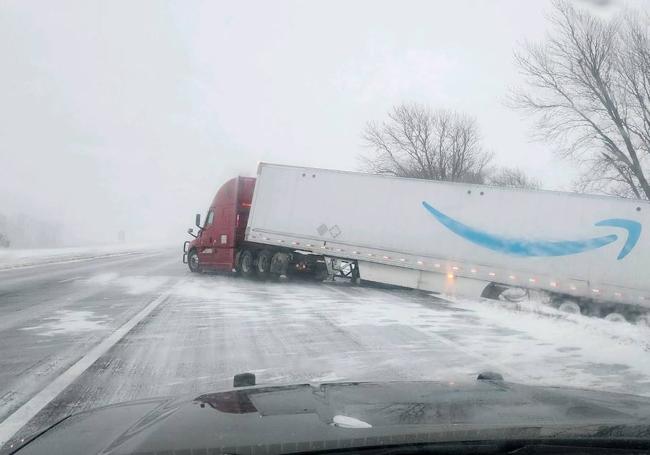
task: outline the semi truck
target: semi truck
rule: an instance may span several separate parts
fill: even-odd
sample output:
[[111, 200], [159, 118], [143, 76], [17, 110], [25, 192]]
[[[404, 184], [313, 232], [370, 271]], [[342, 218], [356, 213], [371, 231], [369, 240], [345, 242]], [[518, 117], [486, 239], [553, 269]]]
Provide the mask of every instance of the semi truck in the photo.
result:
[[214, 270], [263, 279], [297, 274], [321, 280], [337, 270], [355, 281], [366, 281], [464, 297], [502, 298], [514, 289], [545, 294], [554, 305], [575, 308], [582, 312], [605, 317], [624, 315], [627, 319], [647, 318], [650, 313], [650, 242], [643, 228], [650, 222], [650, 203], [645, 201], [553, 191], [522, 189], [415, 179], [314, 168], [259, 163], [256, 178], [236, 177], [223, 184], [213, 199], [203, 223], [198, 213], [195, 220], [198, 232], [187, 230], [195, 239], [185, 242], [183, 260], [192, 272]]

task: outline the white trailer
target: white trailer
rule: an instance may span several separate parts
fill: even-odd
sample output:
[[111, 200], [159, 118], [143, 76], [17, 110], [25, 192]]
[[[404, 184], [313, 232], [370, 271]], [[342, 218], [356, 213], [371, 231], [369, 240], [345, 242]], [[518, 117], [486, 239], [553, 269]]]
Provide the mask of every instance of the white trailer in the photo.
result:
[[246, 233], [246, 241], [296, 249], [356, 262], [361, 279], [453, 295], [485, 296], [491, 285], [542, 290], [561, 295], [606, 302], [617, 302], [650, 308], [650, 243], [643, 228], [650, 223], [650, 204], [642, 201], [560, 192], [503, 188], [470, 184], [431, 181], [262, 163], [259, 167]]

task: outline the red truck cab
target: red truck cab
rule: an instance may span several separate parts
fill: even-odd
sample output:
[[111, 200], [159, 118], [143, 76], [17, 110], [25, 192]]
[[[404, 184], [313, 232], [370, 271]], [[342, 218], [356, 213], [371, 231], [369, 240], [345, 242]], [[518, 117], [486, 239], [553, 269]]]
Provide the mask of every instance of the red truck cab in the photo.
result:
[[239, 246], [244, 242], [245, 233], [255, 185], [255, 178], [243, 177], [237, 177], [228, 181], [219, 188], [209, 208], [203, 225], [201, 225], [200, 215], [196, 214], [196, 224], [199, 229], [198, 233], [192, 241], [184, 242], [184, 262], [187, 262], [191, 270], [210, 269], [218, 271], [235, 271]]
[[321, 281], [329, 274], [323, 256], [298, 250], [284, 245], [271, 245], [246, 240], [246, 231], [251, 210], [256, 179], [247, 177], [237, 177], [228, 181], [219, 188], [209, 208], [203, 224], [200, 215], [196, 215], [195, 225], [199, 228], [198, 234], [194, 234], [192, 229], [187, 231], [196, 238], [184, 243], [183, 263], [187, 263], [192, 272], [212, 271], [233, 273], [238, 273], [245, 277], [261, 279], [273, 279], [285, 277], [289, 274], [310, 277]]

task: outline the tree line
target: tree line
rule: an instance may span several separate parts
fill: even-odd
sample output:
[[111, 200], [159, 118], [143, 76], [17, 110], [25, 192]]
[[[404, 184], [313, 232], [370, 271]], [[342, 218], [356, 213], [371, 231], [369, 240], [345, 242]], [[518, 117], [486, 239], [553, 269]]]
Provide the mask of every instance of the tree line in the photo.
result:
[[[552, 28], [545, 41], [525, 43], [515, 53], [515, 62], [525, 81], [524, 85], [510, 94], [510, 105], [535, 119], [535, 138], [554, 145], [558, 157], [574, 164], [581, 173], [576, 185], [577, 190], [650, 200], [650, 38], [648, 32], [650, 19], [636, 10], [628, 9], [624, 13], [609, 19], [602, 19], [576, 7], [564, 0], [554, 2], [553, 13], [549, 18]], [[370, 152], [360, 157], [364, 169], [370, 172], [397, 176], [471, 183], [482, 183], [513, 187], [538, 188], [542, 185], [517, 168], [500, 168], [493, 165], [494, 154], [483, 145], [476, 119], [458, 112], [432, 108], [419, 104], [403, 104], [392, 108], [384, 122], [367, 124], [362, 136]]]

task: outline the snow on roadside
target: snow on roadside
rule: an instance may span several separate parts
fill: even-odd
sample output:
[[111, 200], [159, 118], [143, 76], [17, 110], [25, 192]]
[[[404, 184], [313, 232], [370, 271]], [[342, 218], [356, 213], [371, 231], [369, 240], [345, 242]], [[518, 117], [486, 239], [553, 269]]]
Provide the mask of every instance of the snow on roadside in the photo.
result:
[[0, 270], [54, 263], [67, 262], [120, 255], [124, 255], [152, 251], [161, 247], [160, 245], [137, 244], [120, 244], [118, 245], [111, 245], [84, 247], [54, 248], [48, 249], [0, 249]]
[[530, 379], [546, 385], [567, 385], [648, 395], [648, 387], [650, 383], [650, 363], [644, 361], [650, 352], [650, 328], [623, 322], [616, 322], [556, 311], [550, 308], [540, 311], [532, 301], [529, 305], [511, 306], [489, 301], [474, 302], [465, 300], [454, 303], [455, 307], [471, 311], [487, 327], [491, 326], [511, 331], [512, 335], [500, 340], [485, 333], [471, 334], [472, 343], [496, 362], [524, 373]]

